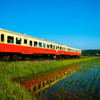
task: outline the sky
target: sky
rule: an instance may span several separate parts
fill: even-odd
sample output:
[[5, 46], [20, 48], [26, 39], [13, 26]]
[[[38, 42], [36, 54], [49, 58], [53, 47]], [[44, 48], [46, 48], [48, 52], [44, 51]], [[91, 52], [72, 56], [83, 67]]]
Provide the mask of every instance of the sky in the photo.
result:
[[0, 28], [2, 28], [17, 32], [24, 33], [28, 35], [33, 36], [39, 38], [45, 39], [46, 40], [55, 42], [73, 47], [81, 49], [81, 50], [86, 49], [100, 49], [100, 0], [0, 0]]

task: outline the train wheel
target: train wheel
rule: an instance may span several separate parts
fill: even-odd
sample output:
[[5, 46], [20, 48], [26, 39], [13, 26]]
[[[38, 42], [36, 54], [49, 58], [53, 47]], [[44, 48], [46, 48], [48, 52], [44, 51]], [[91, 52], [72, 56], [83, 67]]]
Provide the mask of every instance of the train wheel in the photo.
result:
[[20, 55], [18, 55], [17, 59], [20, 60], [22, 60], [24, 58]]
[[64, 55], [64, 59], [67, 59], [69, 57], [65, 56]]
[[2, 56], [1, 59], [3, 62], [5, 60], [5, 56]]
[[12, 60], [15, 60], [13, 61], [17, 60], [17, 55], [15, 53], [12, 57]]
[[1, 59], [3, 61], [9, 61], [10, 60], [10, 56], [9, 55], [7, 56], [2, 56]]
[[76, 58], [79, 58], [79, 56], [76, 56]]
[[56, 59], [57, 58], [56, 55], [53, 55], [53, 59]]
[[67, 56], [69, 60], [70, 57], [71, 56]]
[[10, 55], [6, 56], [6, 61], [10, 61], [10, 56], [8, 56]]
[[60, 54], [58, 59], [62, 59], [62, 56]]
[[59, 56], [57, 54], [56, 59], [59, 59]]

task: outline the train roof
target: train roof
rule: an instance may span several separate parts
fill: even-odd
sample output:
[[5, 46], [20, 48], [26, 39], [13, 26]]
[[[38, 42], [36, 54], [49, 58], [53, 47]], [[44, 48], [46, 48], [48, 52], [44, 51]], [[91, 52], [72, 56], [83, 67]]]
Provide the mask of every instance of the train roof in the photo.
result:
[[45, 39], [38, 38], [31, 36], [28, 35], [24, 33], [22, 33], [11, 31], [6, 29], [0, 28], [1, 31], [3, 31], [16, 34], [23, 36], [25, 36], [37, 39], [48, 42], [54, 43], [60, 45], [69, 47], [74, 49], [81, 50], [76, 48], [75, 48], [65, 45], [54, 42], [45, 40]]
[[32, 36], [26, 35], [28, 34], [16, 32], [5, 29], [0, 28], [1, 31], [3, 31], [16, 34], [24, 36], [26, 36], [37, 39], [44, 41], [53, 43], [65, 46], [68, 46], [66, 45], [65, 45], [51, 41], [47, 41], [47, 40], [41, 38], [37, 38]]

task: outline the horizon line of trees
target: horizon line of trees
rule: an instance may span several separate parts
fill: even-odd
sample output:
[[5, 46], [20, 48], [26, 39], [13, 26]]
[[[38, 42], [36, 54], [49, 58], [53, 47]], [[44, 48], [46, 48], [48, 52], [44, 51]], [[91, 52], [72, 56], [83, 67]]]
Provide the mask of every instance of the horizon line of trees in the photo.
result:
[[93, 49], [90, 49], [86, 50], [82, 50], [82, 56], [100, 56], [100, 49], [96, 49], [92, 50]]

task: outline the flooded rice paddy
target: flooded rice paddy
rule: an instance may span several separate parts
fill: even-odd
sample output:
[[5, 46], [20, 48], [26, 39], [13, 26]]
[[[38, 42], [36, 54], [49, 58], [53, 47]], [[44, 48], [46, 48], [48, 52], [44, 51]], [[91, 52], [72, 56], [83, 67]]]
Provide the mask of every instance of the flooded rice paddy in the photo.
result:
[[100, 100], [100, 59], [95, 59], [97, 60], [93, 60], [82, 63], [75, 66], [72, 66], [68, 68], [66, 68], [62, 70], [51, 74], [34, 80], [23, 82], [20, 84], [23, 86], [29, 91], [33, 94], [35, 94], [36, 98], [40, 100], [54, 100], [52, 99], [59, 100], [87, 100]]

